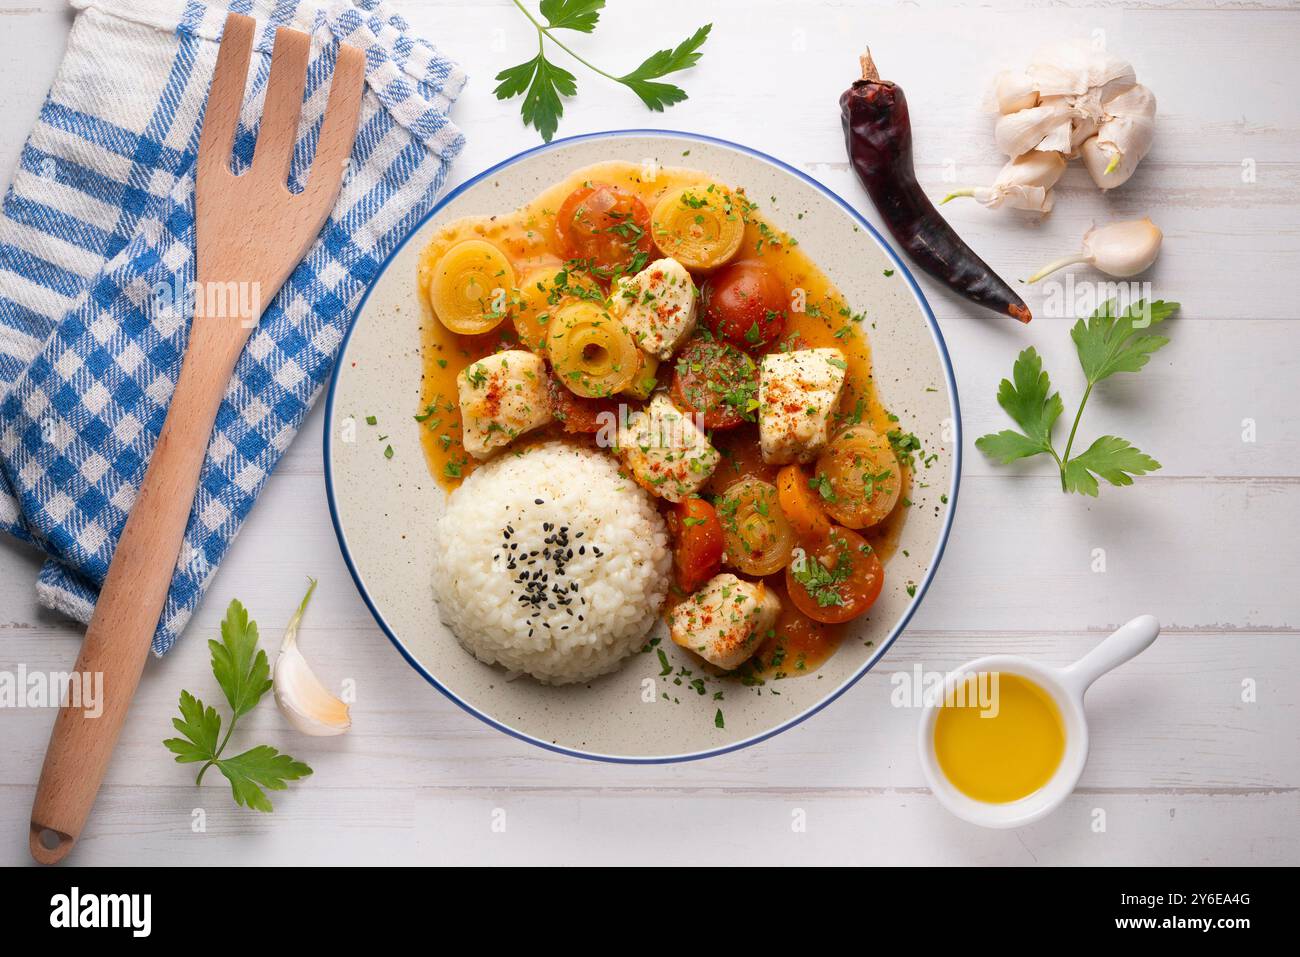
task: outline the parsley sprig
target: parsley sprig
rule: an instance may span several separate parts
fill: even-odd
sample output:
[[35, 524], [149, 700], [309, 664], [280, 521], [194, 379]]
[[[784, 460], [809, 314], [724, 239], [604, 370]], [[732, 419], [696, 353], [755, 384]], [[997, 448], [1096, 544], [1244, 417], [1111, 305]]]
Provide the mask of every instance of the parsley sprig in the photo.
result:
[[1169, 339], [1146, 330], [1168, 319], [1179, 307], [1179, 302], [1140, 301], [1119, 313], [1114, 299], [1101, 306], [1089, 319], [1080, 319], [1070, 332], [1087, 382], [1062, 455], [1056, 452], [1052, 438], [1053, 427], [1065, 408], [1059, 392], [1053, 392], [1048, 374], [1042, 368], [1042, 360], [1031, 346], [1019, 354], [1010, 380], [1001, 381], [997, 401], [1023, 431], [1008, 430], [979, 437], [975, 446], [1001, 464], [1040, 454], [1050, 454], [1060, 470], [1062, 490], [1097, 497], [1100, 477], [1115, 486], [1132, 485], [1133, 477], [1157, 470], [1161, 464], [1122, 438], [1105, 434], [1076, 456], [1071, 455], [1083, 411], [1096, 384], [1118, 372], [1140, 372], [1154, 352], [1166, 345]]
[[215, 709], [185, 690], [181, 690], [179, 706], [181, 717], [171, 721], [182, 737], [166, 739], [163, 744], [175, 754], [177, 763], [203, 763], [195, 782], [200, 785], [207, 769], [214, 766], [229, 780], [235, 804], [270, 813], [273, 808], [263, 789], [284, 790], [287, 782], [312, 774], [309, 766], [267, 745], [258, 746], [232, 757], [222, 757], [239, 718], [251, 711], [272, 686], [269, 663], [265, 652], [258, 647], [258, 628], [239, 601], [233, 600], [221, 625], [221, 641], [209, 640], [212, 670], [232, 710], [232, 716], [224, 736], [221, 735], [222, 718]]
[[658, 111], [688, 98], [685, 91], [671, 83], [659, 82], [662, 77], [692, 67], [701, 57], [700, 48], [708, 37], [712, 24], [706, 24], [674, 48], [656, 51], [631, 72], [618, 76], [596, 67], [556, 37], [553, 31], [566, 30], [589, 34], [594, 32], [606, 0], [541, 0], [539, 11], [543, 22], [518, 0], [513, 3], [528, 19], [537, 30], [538, 54], [529, 60], [501, 71], [495, 78], [499, 82], [493, 93], [503, 101], [522, 95], [521, 114], [525, 125], [536, 128], [547, 143], [553, 138], [563, 111], [563, 99], [576, 95], [577, 83], [573, 74], [547, 59], [545, 44], [548, 40], [575, 60], [599, 75], [629, 88], [652, 110]]

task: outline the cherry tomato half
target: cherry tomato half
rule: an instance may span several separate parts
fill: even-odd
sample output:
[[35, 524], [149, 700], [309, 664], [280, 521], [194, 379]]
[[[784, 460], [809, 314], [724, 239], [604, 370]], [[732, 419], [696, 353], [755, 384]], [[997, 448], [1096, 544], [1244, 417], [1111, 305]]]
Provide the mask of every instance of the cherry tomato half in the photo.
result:
[[557, 213], [555, 224], [558, 241], [566, 258], [586, 260], [610, 270], [628, 266], [638, 252], [649, 254], [652, 246], [649, 211], [638, 198], [609, 184], [587, 183], [568, 196]]
[[787, 294], [783, 283], [775, 271], [762, 263], [751, 261], [741, 261], [726, 266], [710, 277], [701, 288], [702, 320], [716, 336], [742, 349], [758, 350], [777, 340], [784, 330], [786, 322]]
[[671, 390], [678, 405], [687, 411], [702, 414], [704, 427], [711, 430], [732, 428], [746, 421], [754, 421], [758, 394], [758, 370], [751, 357], [727, 343], [697, 338], [688, 344], [679, 354], [675, 364]]
[[715, 575], [720, 568], [724, 547], [723, 528], [713, 506], [699, 498], [690, 498], [676, 504], [668, 514], [668, 524], [674, 540], [674, 562], [678, 586], [687, 593], [693, 592]]
[[787, 591], [796, 608], [815, 621], [830, 623], [846, 622], [863, 614], [874, 604], [883, 589], [884, 569], [878, 557], [863, 537], [848, 529], [833, 527], [830, 534], [820, 545], [806, 547], [802, 557], [797, 553], [785, 572]]
[[618, 427], [619, 403], [614, 397], [586, 398], [574, 393], [552, 373], [548, 378], [547, 386], [553, 415], [565, 432], [573, 434], [595, 434], [607, 427], [612, 429]]

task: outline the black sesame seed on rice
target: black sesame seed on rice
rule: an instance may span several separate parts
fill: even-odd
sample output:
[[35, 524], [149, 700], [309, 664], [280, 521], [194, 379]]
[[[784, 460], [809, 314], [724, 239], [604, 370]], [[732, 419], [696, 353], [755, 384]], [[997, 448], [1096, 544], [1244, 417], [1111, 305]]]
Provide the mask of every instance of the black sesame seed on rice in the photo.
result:
[[[637, 563], [630, 581], [607, 581], [613, 569], [603, 558], [624, 555], [625, 543], [654, 533], [656, 515], [649, 498], [634, 504], [628, 499], [627, 485], [607, 456], [548, 443], [517, 457], [501, 457], [476, 470], [444, 512], [442, 541], [464, 545], [439, 554], [436, 595], [451, 615], [449, 622], [467, 648], [474, 649], [483, 641], [514, 645], [499, 661], [507, 667], [531, 673], [545, 681], [585, 681], [592, 661], [568, 654], [569, 644], [597, 631], [618, 633], [615, 660], [637, 626], [596, 612], [611, 595], [621, 596], [628, 587], [645, 596], [665, 576], [666, 551], [660, 551], [651, 562]], [[464, 571], [464, 556], [477, 540], [483, 543], [472, 574]], [[606, 513], [610, 516], [601, 547], [585, 536], [588, 531], [601, 531]], [[565, 514], [588, 524], [585, 529], [566, 522]], [[630, 510], [636, 513], [632, 525], [623, 521]], [[636, 594], [620, 599], [637, 605]], [[638, 634], [636, 649], [645, 644]], [[456, 501], [468, 503], [457, 510]]]

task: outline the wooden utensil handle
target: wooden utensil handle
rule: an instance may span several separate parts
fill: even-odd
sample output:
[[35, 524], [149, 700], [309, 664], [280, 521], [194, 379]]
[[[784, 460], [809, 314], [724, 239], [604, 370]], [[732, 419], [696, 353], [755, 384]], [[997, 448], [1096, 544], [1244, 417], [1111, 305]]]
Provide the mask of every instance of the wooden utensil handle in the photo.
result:
[[[96, 796], [144, 666], [170, 586], [215, 419], [239, 350], [226, 341], [220, 343], [204, 334], [206, 323], [233, 321], [197, 319], [192, 325], [191, 338], [164, 425], [115, 551], [79, 655], [74, 676], [102, 674], [102, 706], [94, 717], [65, 701], [56, 718], [32, 810], [29, 844], [32, 855], [39, 863], [58, 863], [72, 850]], [[46, 847], [49, 831], [57, 841]]]

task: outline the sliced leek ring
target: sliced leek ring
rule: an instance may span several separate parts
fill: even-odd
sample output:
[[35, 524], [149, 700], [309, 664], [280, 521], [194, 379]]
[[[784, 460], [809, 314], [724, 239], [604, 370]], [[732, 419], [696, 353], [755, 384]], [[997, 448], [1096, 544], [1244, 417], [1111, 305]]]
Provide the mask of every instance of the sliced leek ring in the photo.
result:
[[623, 393], [638, 399], [644, 400], [648, 398], [657, 385], [657, 374], [660, 361], [657, 357], [648, 354], [638, 348], [638, 368], [630, 384], [623, 389]]
[[836, 522], [850, 529], [870, 528], [883, 520], [893, 511], [899, 500], [904, 482], [899, 461], [887, 436], [878, 434], [867, 425], [853, 425], [843, 430], [830, 441], [817, 460], [815, 474], [820, 480], [829, 484], [832, 495], [820, 503], [824, 509]]
[[796, 542], [795, 533], [781, 509], [776, 487], [753, 476], [746, 476], [731, 484], [720, 499], [717, 510], [723, 529], [726, 563], [746, 574], [763, 576], [777, 572], [788, 563]]
[[[558, 265], [533, 269], [520, 281], [519, 292], [512, 315], [513, 324], [521, 342], [527, 348], [536, 352], [544, 349], [551, 321], [559, 308], [575, 300], [603, 298], [600, 288], [592, 277], [584, 273], [569, 271]], [[563, 277], [562, 282], [557, 282], [558, 277]]]
[[513, 269], [503, 252], [491, 243], [478, 239], [469, 239], [456, 244], [446, 251], [436, 264], [429, 288], [429, 299], [435, 315], [446, 328], [457, 334], [472, 335], [485, 333], [496, 327], [509, 313], [509, 298], [514, 294], [515, 277]]
[[664, 255], [675, 259], [689, 270], [710, 270], [722, 266], [735, 256], [742, 243], [745, 227], [741, 209], [729, 189], [717, 183], [705, 183], [672, 190], [660, 199], [652, 214], [652, 238]]
[[640, 368], [639, 352], [630, 334], [601, 304], [585, 301], [576, 301], [560, 307], [551, 321], [546, 347], [553, 369], [561, 381], [575, 394], [589, 398], [608, 397], [627, 388]]

